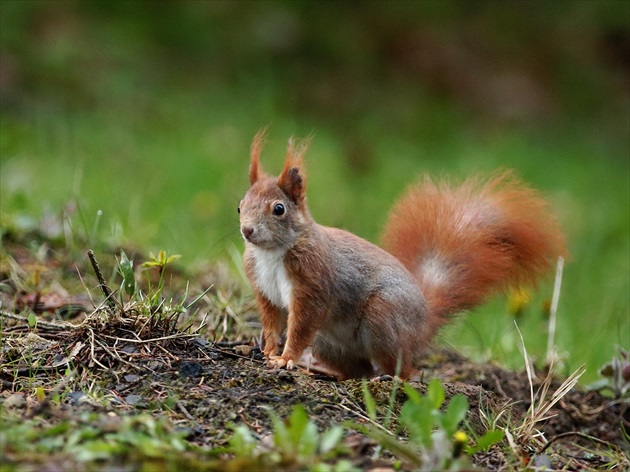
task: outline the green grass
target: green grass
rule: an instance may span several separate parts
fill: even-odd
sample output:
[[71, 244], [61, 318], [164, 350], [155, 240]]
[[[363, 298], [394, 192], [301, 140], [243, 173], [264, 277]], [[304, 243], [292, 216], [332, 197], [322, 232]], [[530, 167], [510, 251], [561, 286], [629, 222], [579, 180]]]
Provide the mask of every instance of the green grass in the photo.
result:
[[[430, 3], [435, 15], [421, 9], [410, 15], [402, 2], [397, 9], [382, 11], [374, 3], [363, 17], [342, 9], [335, 21], [353, 20], [331, 36], [319, 30], [332, 17], [325, 7], [311, 11], [306, 5], [278, 2], [270, 10], [255, 1], [245, 13], [235, 4], [221, 6], [192, 2], [185, 8], [165, 6], [166, 17], [148, 12], [142, 3], [89, 4], [78, 2], [7, 2], [3, 4], [1, 49], [18, 65], [17, 93], [3, 95], [0, 129], [0, 198], [2, 226], [43, 224], [51, 235], [88, 234], [89, 245], [131, 244], [156, 253], [161, 249], [182, 255], [181, 263], [193, 268], [228, 258], [231, 245], [242, 249], [236, 207], [247, 187], [248, 147], [256, 129], [270, 124], [270, 138], [262, 160], [271, 173], [279, 170], [288, 136], [314, 136], [308, 158], [310, 207], [318, 223], [342, 227], [375, 242], [395, 198], [424, 172], [458, 178], [508, 167], [550, 196], [567, 232], [571, 254], [565, 273], [558, 317], [557, 347], [566, 357], [567, 373], [587, 361], [586, 382], [595, 379], [597, 368], [614, 355], [616, 343], [630, 349], [630, 191], [628, 98], [614, 87], [623, 81], [587, 56], [572, 57], [571, 27], [584, 32], [585, 40], [607, 28], [627, 30], [624, 4], [611, 2], [592, 7], [582, 2], [566, 3], [567, 8], [523, 6], [536, 15], [518, 15], [518, 28], [508, 32], [494, 20], [497, 6], [480, 2], [478, 15], [466, 23], [491, 34], [483, 40], [492, 61], [510, 66], [509, 56], [519, 57], [526, 70], [533, 60], [528, 42], [540, 29], [557, 33], [555, 47], [544, 50], [559, 65], [549, 68], [547, 86], [560, 111], [514, 123], [491, 120], [462, 97], [419, 86], [380, 56], [375, 41], [364, 37], [364, 21], [382, 19], [380, 38], [390, 40], [399, 26], [403, 32], [411, 20], [434, 32], [437, 24], [454, 33], [452, 46], [459, 47], [460, 22], [470, 14], [463, 4]], [[514, 367], [522, 367], [518, 337], [503, 298], [458, 320], [441, 336], [444, 341], [476, 357], [492, 358]], [[304, 23], [304, 43], [284, 53], [256, 37], [256, 27], [286, 19], [273, 13], [320, 18], [318, 24]], [[552, 278], [540, 285], [539, 295], [518, 321], [530, 353], [542, 360], [545, 354], [547, 322], [540, 307], [551, 295]], [[33, 33], [38, 22], [58, 27], [47, 37]], [[65, 226], [51, 225], [49, 215], [64, 215]], [[339, 71], [330, 64], [345, 64], [342, 75], [326, 74]], [[351, 91], [349, 97], [334, 95], [336, 88]], [[514, 12], [508, 7], [501, 14], [514, 20]], [[364, 49], [350, 47], [361, 39]], [[374, 71], [391, 66], [381, 76]]]
[[[357, 176], [342, 157], [341, 143], [329, 129], [315, 129], [315, 124], [299, 123], [289, 117], [272, 117], [260, 103], [247, 118], [238, 111], [250, 97], [211, 103], [196, 102], [192, 96], [172, 96], [154, 104], [154, 110], [133, 113], [104, 106], [91, 111], [56, 110], [35, 106], [24, 116], [7, 116], [1, 122], [1, 193], [3, 224], [18, 224], [25, 216], [37, 221], [49, 213], [66, 212], [70, 228], [90, 235], [91, 245], [107, 242], [132, 243], [155, 252], [160, 249], [183, 254], [182, 263], [194, 268], [226, 257], [230, 244], [241, 248], [236, 207], [247, 186], [248, 146], [256, 127], [273, 121], [263, 162], [272, 173], [280, 168], [287, 136], [315, 134], [309, 155], [309, 199], [315, 218], [322, 224], [341, 226], [375, 242], [388, 209], [405, 186], [423, 172], [459, 177], [476, 172], [510, 167], [550, 196], [567, 232], [572, 256], [566, 267], [558, 318], [557, 343], [560, 353], [566, 353], [568, 371], [587, 361], [587, 379], [593, 379], [597, 368], [612, 356], [616, 343], [628, 348], [629, 239], [628, 166], [623, 143], [609, 144], [568, 130], [555, 137], [533, 132], [485, 133], [459, 132], [457, 119], [450, 124], [451, 138], [442, 142], [425, 143], [408, 136], [376, 136], [372, 169]], [[505, 308], [505, 299], [501, 299], [461, 319], [445, 331], [444, 339], [455, 347], [477, 356], [488, 356], [515, 367], [523, 365], [513, 321]], [[552, 278], [540, 285], [540, 295], [518, 321], [531, 354], [543, 358], [546, 346], [546, 320], [539, 306], [551, 296]]]

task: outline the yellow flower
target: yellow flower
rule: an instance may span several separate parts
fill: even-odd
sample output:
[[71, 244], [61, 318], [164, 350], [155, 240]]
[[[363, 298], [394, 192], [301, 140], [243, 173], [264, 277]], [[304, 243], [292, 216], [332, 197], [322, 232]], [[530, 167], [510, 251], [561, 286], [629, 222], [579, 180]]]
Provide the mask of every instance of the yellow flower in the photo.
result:
[[530, 291], [522, 288], [518, 288], [511, 291], [508, 298], [507, 309], [509, 313], [516, 317], [522, 315], [526, 307], [530, 304], [532, 296]]
[[460, 456], [468, 442], [468, 438], [466, 433], [460, 430], [458, 430], [454, 435], [453, 439], [454, 439], [453, 457], [456, 458]]

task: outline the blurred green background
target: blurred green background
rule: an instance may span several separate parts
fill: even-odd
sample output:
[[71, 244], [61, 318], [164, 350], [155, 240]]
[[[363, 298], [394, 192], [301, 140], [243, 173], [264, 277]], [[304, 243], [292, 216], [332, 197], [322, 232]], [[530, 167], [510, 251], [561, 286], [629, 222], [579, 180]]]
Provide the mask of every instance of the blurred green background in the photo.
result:
[[[622, 0], [357, 2], [353, 1], [1, 1], [0, 6], [0, 199], [3, 228], [36, 226], [56, 237], [79, 232], [87, 235], [89, 244], [134, 244], [154, 252], [160, 249], [183, 254], [182, 263], [195, 268], [228, 257], [229, 247], [241, 248], [236, 207], [247, 186], [248, 148], [255, 131], [269, 125], [269, 140], [263, 156], [268, 171], [279, 171], [288, 137], [313, 135], [309, 157], [309, 201], [319, 223], [342, 227], [374, 241], [397, 195], [424, 172], [458, 178], [477, 172], [509, 167], [551, 197], [569, 237], [572, 257], [565, 270], [556, 341], [567, 372], [588, 361], [588, 380], [595, 379], [597, 368], [614, 354], [616, 344], [630, 349], [630, 166], [630, 2]], [[520, 342], [504, 297], [468, 316], [460, 318], [441, 335], [443, 341], [472, 356], [522, 368]], [[518, 319], [529, 353], [540, 359], [545, 355], [547, 320], [542, 307], [552, 294], [550, 279]]]

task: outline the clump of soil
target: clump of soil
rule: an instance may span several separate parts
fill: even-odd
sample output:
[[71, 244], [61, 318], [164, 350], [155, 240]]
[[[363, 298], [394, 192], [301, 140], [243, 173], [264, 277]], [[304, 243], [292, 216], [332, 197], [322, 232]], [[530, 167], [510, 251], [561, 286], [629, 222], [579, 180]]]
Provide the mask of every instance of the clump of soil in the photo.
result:
[[[349, 420], [366, 421], [366, 412], [361, 380], [340, 381], [303, 371], [272, 370], [267, 368], [256, 342], [258, 329], [250, 301], [235, 288], [238, 284], [219, 281], [191, 306], [164, 301], [161, 305], [117, 304], [114, 309], [104, 304], [95, 278], [85, 260], [49, 242], [28, 249], [20, 240], [4, 239], [0, 271], [2, 281], [2, 350], [0, 358], [2, 416], [37, 418], [53, 423], [90, 411], [105, 418], [112, 413], [130, 416], [142, 411], [169, 418], [188, 441], [207, 448], [225, 447], [231, 435], [231, 425], [242, 423], [261, 439], [272, 432], [268, 408], [285, 418], [297, 403], [304, 406], [321, 431]], [[549, 468], [572, 470], [611, 468], [610, 457], [615, 457], [620, 468], [629, 448], [621, 426], [630, 431], [630, 411], [627, 400], [615, 399], [575, 388], [558, 401], [536, 428], [539, 434], [525, 443], [497, 446], [473, 457], [474, 464], [493, 470], [524, 467], [531, 459]], [[455, 353], [437, 349], [427, 355], [421, 367], [426, 379], [437, 378], [444, 384], [448, 399], [457, 392], [467, 396], [470, 407], [467, 419], [473, 429], [483, 433], [487, 428], [481, 416], [501, 418], [497, 425], [511, 431], [526, 420], [531, 401], [530, 382], [525, 372], [512, 372], [495, 365], [474, 363]], [[352, 464], [366, 469], [391, 465], [386, 453], [375, 459], [373, 442], [357, 434], [346, 438]], [[48, 470], [68, 468], [69, 457], [25, 457], [3, 447], [3, 459], [26, 470], [45, 464]], [[367, 384], [381, 410], [389, 403], [396, 380], [385, 378]], [[188, 301], [205, 292], [202, 286], [221, 273], [214, 270], [194, 277], [188, 288]], [[175, 292], [187, 285], [185, 274], [170, 273]], [[397, 412], [406, 399], [403, 389], [398, 388], [393, 408]], [[103, 397], [98, 402], [90, 392], [96, 383]], [[116, 260], [100, 255], [111, 273]], [[562, 382], [554, 379], [549, 390], [551, 396]], [[413, 387], [424, 393], [424, 382], [411, 382]], [[44, 397], [28, 393], [43, 386]], [[533, 387], [536, 392], [543, 380], [535, 379]], [[53, 400], [63, 391], [62, 401]]]

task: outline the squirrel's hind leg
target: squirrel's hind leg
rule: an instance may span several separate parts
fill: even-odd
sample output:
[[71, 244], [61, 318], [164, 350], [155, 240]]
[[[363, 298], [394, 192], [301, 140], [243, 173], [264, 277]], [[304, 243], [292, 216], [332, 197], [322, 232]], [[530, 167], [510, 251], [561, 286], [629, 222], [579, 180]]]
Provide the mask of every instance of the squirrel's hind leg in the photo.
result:
[[339, 381], [351, 378], [369, 378], [374, 376], [375, 372], [373, 364], [368, 357], [360, 356], [355, 355], [348, 350], [332, 345], [321, 338], [316, 338], [313, 347], [313, 355], [317, 360], [328, 368], [337, 373], [336, 377]]
[[417, 372], [413, 369], [412, 362], [412, 356], [409, 349], [402, 346], [397, 350], [392, 346], [380, 346], [376, 345], [374, 351], [373, 356], [375, 362], [379, 368], [379, 373], [398, 377], [405, 380], [415, 376]]

